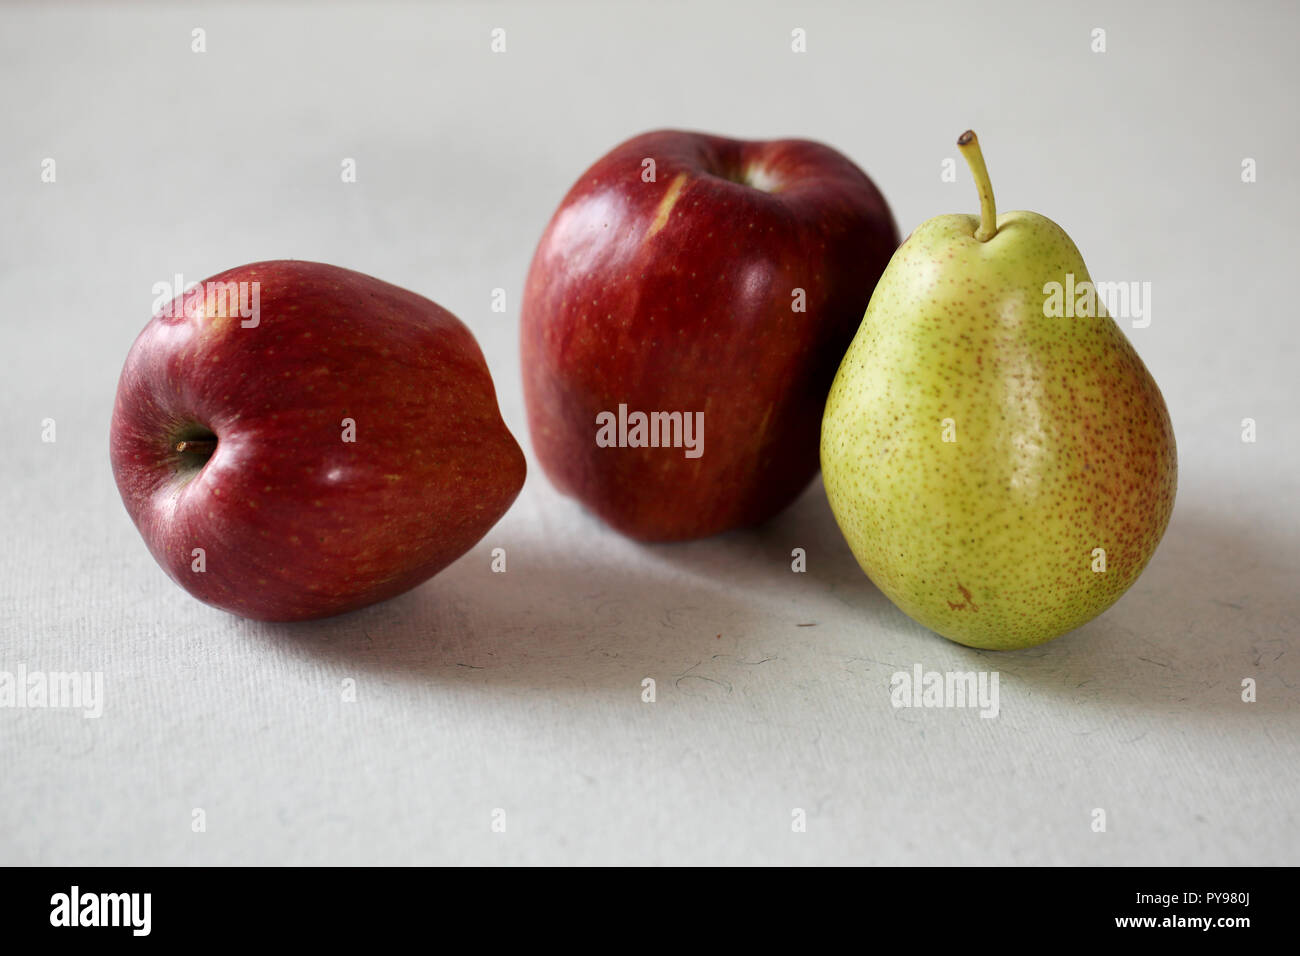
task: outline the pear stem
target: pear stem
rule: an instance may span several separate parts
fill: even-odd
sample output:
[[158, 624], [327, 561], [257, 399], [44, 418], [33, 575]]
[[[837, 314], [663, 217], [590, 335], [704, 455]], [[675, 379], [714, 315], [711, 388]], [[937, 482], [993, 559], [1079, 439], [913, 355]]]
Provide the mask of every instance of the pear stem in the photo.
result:
[[991, 183], [976, 134], [972, 130], [968, 130], [959, 137], [957, 144], [971, 171], [979, 194], [981, 209], [981, 222], [974, 236], [979, 242], [986, 242], [997, 233], [996, 207]]

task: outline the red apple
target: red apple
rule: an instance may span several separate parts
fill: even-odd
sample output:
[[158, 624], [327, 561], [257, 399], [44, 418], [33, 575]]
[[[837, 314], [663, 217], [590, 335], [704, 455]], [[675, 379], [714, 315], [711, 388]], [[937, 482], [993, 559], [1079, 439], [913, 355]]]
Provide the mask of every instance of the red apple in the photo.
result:
[[[899, 237], [890, 210], [871, 180], [847, 158], [825, 145], [801, 140], [750, 142], [680, 131], [657, 131], [630, 139], [601, 159], [570, 189], [541, 238], [527, 278], [522, 309], [522, 364], [530, 428], [537, 457], [555, 484], [621, 532], [643, 541], [698, 538], [763, 521], [787, 506], [818, 471], [820, 421], [829, 387]], [[703, 442], [685, 431], [688, 424], [703, 425]]]
[[526, 461], [500, 416], [491, 377], [473, 335], [457, 318], [428, 299], [366, 275], [321, 263], [272, 261], [241, 266], [215, 276], [157, 313], [132, 346], [119, 382], [111, 428], [111, 459], [122, 500], [155, 558], [173, 579], [199, 599], [250, 619], [295, 620], [328, 616], [380, 601], [419, 585], [472, 547], [505, 512], [523, 485]]

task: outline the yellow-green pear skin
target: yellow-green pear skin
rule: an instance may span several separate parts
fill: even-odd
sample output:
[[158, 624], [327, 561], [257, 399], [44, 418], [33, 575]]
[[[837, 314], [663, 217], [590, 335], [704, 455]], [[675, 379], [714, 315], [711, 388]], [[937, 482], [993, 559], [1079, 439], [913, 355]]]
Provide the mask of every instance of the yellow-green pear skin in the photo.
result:
[[997, 231], [985, 242], [974, 237], [981, 217], [945, 214], [923, 223], [897, 251], [882, 277], [829, 393], [820, 441], [825, 487], [834, 515], [860, 565], [881, 591], [914, 620], [954, 641], [977, 648], [1014, 649], [1039, 644], [1080, 626], [1108, 608], [1133, 584], [1150, 559], [1168, 524], [1176, 489], [1176, 447], [1167, 408], [1155, 382], [1115, 321], [1107, 315], [1068, 318], [1045, 316], [1046, 284], [1091, 281], [1078, 250], [1059, 225], [1035, 213], [1019, 211], [996, 217]]

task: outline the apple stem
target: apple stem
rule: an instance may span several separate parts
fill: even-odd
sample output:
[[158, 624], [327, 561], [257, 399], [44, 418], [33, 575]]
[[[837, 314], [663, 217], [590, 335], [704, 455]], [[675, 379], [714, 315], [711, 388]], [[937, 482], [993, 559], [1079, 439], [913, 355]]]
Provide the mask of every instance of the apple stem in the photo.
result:
[[180, 453], [200, 455], [208, 455], [212, 454], [217, 446], [217, 440], [200, 439], [202, 440], [189, 440], [176, 442], [175, 450]]
[[968, 129], [959, 137], [957, 144], [969, 166], [979, 194], [981, 209], [981, 221], [974, 238], [983, 243], [992, 238], [997, 233], [996, 207], [992, 187], [976, 134]]

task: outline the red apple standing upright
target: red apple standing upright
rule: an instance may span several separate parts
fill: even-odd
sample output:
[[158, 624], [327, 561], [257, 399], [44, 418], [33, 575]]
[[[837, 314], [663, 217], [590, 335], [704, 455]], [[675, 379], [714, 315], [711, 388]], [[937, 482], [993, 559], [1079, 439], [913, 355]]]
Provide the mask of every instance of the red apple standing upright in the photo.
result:
[[[826, 145], [800, 140], [748, 142], [689, 132], [659, 130], [622, 143], [583, 174], [561, 203], [539, 243], [528, 275], [522, 307], [522, 364], [531, 435], [540, 462], [560, 490], [581, 500], [613, 528], [641, 540], [688, 540], [763, 521], [787, 506], [817, 473], [820, 423], [827, 391], [899, 237], [889, 207], [869, 178], [851, 161]], [[690, 425], [703, 426], [703, 435], [687, 434]]]
[[111, 428], [111, 459], [122, 499], [157, 562], [194, 597], [248, 618], [292, 621], [340, 613], [394, 596], [421, 583], [472, 547], [507, 510], [525, 481], [525, 459], [500, 417], [492, 380], [473, 335], [457, 318], [426, 298], [360, 273], [309, 261], [271, 261], [242, 266], [213, 277], [156, 314], [134, 343], [121, 374]]

